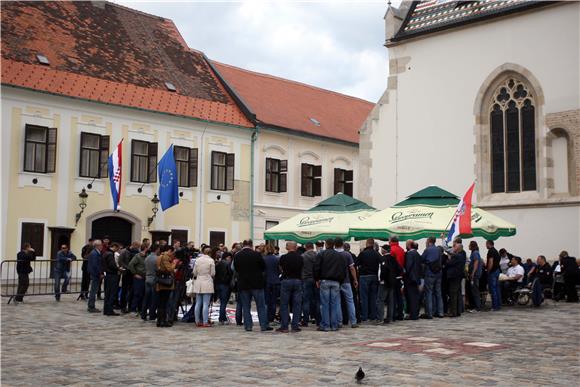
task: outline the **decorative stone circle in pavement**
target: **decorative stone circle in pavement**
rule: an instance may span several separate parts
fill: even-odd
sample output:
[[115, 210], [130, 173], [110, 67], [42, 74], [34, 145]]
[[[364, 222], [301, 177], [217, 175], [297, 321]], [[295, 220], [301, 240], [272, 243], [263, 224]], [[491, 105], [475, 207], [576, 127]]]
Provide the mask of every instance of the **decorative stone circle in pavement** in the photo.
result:
[[399, 337], [385, 340], [359, 343], [355, 345], [373, 348], [417, 354], [424, 354], [437, 357], [448, 357], [468, 355], [476, 355], [483, 352], [504, 350], [507, 346], [501, 344], [485, 342], [468, 342], [443, 338], [425, 337]]

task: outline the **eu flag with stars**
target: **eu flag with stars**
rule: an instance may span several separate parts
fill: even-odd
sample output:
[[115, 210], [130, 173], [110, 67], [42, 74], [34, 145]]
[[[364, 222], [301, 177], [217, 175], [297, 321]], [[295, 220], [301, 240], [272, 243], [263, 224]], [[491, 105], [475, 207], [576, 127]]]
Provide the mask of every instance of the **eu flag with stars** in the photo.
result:
[[172, 144], [158, 164], [159, 182], [159, 198], [162, 210], [164, 211], [173, 206], [179, 203], [179, 197], [176, 165], [174, 155], [174, 148]]

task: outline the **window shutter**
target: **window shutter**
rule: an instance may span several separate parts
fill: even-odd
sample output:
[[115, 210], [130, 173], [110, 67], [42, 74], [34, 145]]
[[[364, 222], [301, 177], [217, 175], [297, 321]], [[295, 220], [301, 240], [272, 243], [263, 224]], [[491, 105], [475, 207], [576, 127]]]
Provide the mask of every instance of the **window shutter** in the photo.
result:
[[226, 157], [226, 190], [234, 190], [234, 182], [235, 162], [235, 154], [231, 153], [229, 153]]
[[307, 184], [308, 182], [307, 172], [308, 170], [308, 164], [301, 163], [301, 195], [304, 196], [308, 196]]
[[341, 169], [335, 168], [334, 171], [334, 192], [335, 196], [339, 191], [340, 193], [340, 185]]
[[154, 142], [155, 143], [148, 143], [148, 152], [149, 160], [148, 171], [147, 182], [152, 183], [157, 182], [157, 163], [158, 147], [158, 143]]
[[279, 191], [277, 192], [287, 192], [287, 174], [285, 173], [281, 174], [280, 173], [279, 187]]
[[287, 160], [280, 160], [280, 172], [282, 173], [286, 173], [288, 169], [287, 166]]
[[319, 178], [314, 178], [313, 181], [313, 195], [311, 196], [321, 196], [321, 179]]
[[198, 183], [197, 181], [198, 173], [197, 168], [198, 170], [198, 149], [196, 148], [191, 148], [190, 151], [190, 158], [189, 163], [190, 161], [189, 170], [189, 185], [192, 187], [197, 187]]
[[110, 143], [110, 137], [105, 135], [100, 137], [100, 166], [99, 164], [100, 169], [100, 173], [99, 178], [106, 178], [108, 175], [108, 159]]
[[352, 182], [353, 180], [353, 170], [346, 170], [345, 173], [345, 181], [348, 182]]
[[269, 158], [266, 158], [266, 173], [267, 173], [271, 172], [272, 168], [271, 170], [271, 160], [273, 159]]
[[44, 245], [44, 223], [33, 223], [23, 222], [21, 226], [21, 246], [25, 243], [30, 243], [32, 247], [35, 251], [36, 255], [41, 256], [43, 255]]
[[57, 128], [48, 128], [47, 144], [46, 167], [46, 172], [51, 173], [55, 173], [56, 161], [56, 156], [57, 134]]
[[321, 177], [322, 175], [322, 166], [320, 165], [315, 165], [317, 166], [313, 166], [313, 177]]

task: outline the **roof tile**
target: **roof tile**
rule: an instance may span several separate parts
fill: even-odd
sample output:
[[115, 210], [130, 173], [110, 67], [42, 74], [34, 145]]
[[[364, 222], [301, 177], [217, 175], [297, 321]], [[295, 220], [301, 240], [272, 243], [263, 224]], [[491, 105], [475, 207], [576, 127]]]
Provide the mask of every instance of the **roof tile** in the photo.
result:
[[[265, 124], [322, 137], [334, 139], [351, 143], [358, 143], [359, 139], [358, 131], [374, 106], [371, 102], [298, 82], [259, 73], [212, 61], [221, 75], [256, 115], [257, 119]], [[310, 118], [316, 119], [321, 125], [316, 125]]]
[[[189, 49], [172, 21], [109, 3], [97, 7], [93, 2], [1, 2], [2, 53], [2, 84], [20, 87], [72, 97], [112, 104], [150, 110], [247, 127], [253, 126], [220, 83], [201, 52]], [[36, 53], [41, 53], [49, 59], [50, 65], [39, 65]], [[196, 101], [206, 101], [214, 108], [210, 112], [202, 110]], [[165, 85], [168, 80], [177, 87], [177, 92], [168, 92]], [[192, 100], [188, 108], [182, 109], [177, 104]]]

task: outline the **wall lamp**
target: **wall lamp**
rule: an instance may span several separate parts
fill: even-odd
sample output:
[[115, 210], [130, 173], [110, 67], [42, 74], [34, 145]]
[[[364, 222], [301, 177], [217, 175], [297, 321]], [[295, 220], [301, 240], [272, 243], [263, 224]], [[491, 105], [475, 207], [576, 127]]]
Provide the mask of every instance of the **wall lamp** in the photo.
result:
[[153, 203], [152, 212], [153, 213], [152, 217], [148, 217], [148, 226], [149, 228], [155, 218], [158, 211], [158, 205], [160, 201], [158, 198], [157, 194], [154, 194], [153, 198], [151, 199], [152, 205]]
[[80, 198], [79, 204], [80, 212], [76, 213], [75, 216], [75, 226], [77, 226], [80, 219], [87, 205], [86, 200], [87, 202], [88, 195], [84, 187], [79, 194], [79, 200]]

